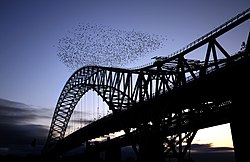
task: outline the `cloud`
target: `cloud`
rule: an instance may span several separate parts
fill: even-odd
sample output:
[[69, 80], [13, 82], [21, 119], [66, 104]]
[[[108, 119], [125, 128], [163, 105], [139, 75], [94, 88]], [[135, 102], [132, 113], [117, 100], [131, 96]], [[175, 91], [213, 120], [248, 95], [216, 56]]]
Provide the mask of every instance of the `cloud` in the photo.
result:
[[12, 101], [3, 99], [0, 99], [0, 127], [1, 131], [0, 136], [0, 154], [12, 154], [29, 153], [28, 150], [31, 150], [31, 143], [35, 138], [36, 142], [34, 146], [41, 148], [43, 144], [44, 146], [48, 133], [49, 125], [42, 124], [42, 121], [39, 125], [39, 121], [47, 120], [50, 119], [51, 110], [44, 108], [38, 108], [27, 105], [26, 104]]
[[218, 152], [218, 151], [222, 152], [233, 151], [234, 149], [235, 148], [227, 147], [212, 147], [212, 143], [207, 143], [209, 144], [192, 144], [191, 146], [191, 150], [195, 152], [216, 152], [214, 151]]
[[[52, 110], [45, 108], [38, 108], [34, 106], [27, 105], [23, 103], [1, 99], [0, 100], [0, 127], [1, 131], [0, 136], [0, 155], [12, 154], [17, 155], [38, 154], [41, 150], [46, 141], [48, 133], [50, 121], [52, 116]], [[233, 148], [225, 147], [212, 147], [212, 143], [207, 144], [192, 144], [190, 149], [194, 152], [218, 152], [218, 151], [222, 152], [233, 151]], [[92, 121], [84, 121], [85, 124]], [[32, 143], [35, 139], [34, 145], [32, 147]], [[77, 121], [73, 121], [77, 123]]]

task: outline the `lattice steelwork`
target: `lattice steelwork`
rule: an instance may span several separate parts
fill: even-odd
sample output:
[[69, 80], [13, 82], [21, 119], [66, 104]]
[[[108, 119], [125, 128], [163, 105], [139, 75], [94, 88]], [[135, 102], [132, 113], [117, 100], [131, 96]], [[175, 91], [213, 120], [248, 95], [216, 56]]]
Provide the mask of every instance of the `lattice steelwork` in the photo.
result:
[[[155, 62], [139, 67], [127, 69], [109, 67], [89, 66], [83, 67], [73, 73], [65, 85], [58, 100], [54, 113], [45, 148], [48, 148], [64, 138], [65, 132], [72, 113], [78, 102], [85, 93], [91, 89], [95, 91], [98, 95], [102, 97], [104, 102], [106, 102], [113, 115], [118, 112], [125, 111], [133, 107], [137, 103], [148, 100], [169, 92], [201, 77], [205, 76], [211, 72], [218, 70], [233, 62], [237, 61], [244, 57], [243, 51], [231, 56], [218, 42], [216, 38], [240, 24], [249, 19], [250, 15], [249, 13], [250, 9], [247, 10], [236, 16], [212, 31], [191, 43], [184, 48], [166, 57], [156, 57]], [[206, 44], [207, 44], [207, 50], [205, 53], [204, 61], [188, 59], [186, 57], [188, 53]], [[166, 116], [165, 125], [171, 129], [171, 124], [178, 115], [179, 114], [173, 114], [168, 119]], [[182, 139], [192, 139], [196, 131], [192, 132], [188, 132]], [[174, 135], [172, 135], [166, 139], [166, 144], [170, 146], [172, 145], [176, 146], [176, 144], [170, 142], [171, 136], [174, 136], [172, 139], [177, 137]], [[172, 146], [167, 148], [166, 152], [172, 151], [175, 152]], [[218, 57], [218, 50], [225, 57], [221, 58]], [[205, 110], [202, 109], [196, 112]]]
[[123, 111], [127, 109], [132, 106], [136, 102], [138, 102], [152, 98], [154, 96], [167, 91], [174, 87], [177, 81], [176, 77], [174, 73], [163, 72], [159, 73], [155, 70], [145, 71], [141, 71], [139, 70], [135, 71], [123, 69], [103, 67], [91, 66], [87, 66], [89, 67], [84, 67], [76, 71], [70, 78], [67, 82], [61, 94], [56, 107], [53, 118], [49, 135], [50, 142], [54, 143], [55, 142], [63, 138], [71, 115], [76, 105], [80, 99], [88, 90], [92, 89], [98, 93], [103, 99], [114, 113], [118, 111]]

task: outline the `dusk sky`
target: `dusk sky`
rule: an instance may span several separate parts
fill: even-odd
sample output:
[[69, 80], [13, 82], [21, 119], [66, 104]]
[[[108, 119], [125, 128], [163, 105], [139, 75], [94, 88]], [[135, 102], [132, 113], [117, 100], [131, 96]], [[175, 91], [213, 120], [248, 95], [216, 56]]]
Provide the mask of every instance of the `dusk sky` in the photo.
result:
[[[185, 1], [177, 0], [173, 1], [167, 0], [154, 0], [150, 1], [140, 0], [128, 0], [124, 1], [114, 0], [42, 0], [0, 0], [0, 95], [0, 155], [12, 150], [22, 152], [22, 145], [29, 145], [35, 137], [41, 146], [47, 136], [48, 130], [57, 101], [65, 83], [74, 71], [66, 66], [60, 59], [58, 55], [58, 48], [59, 40], [67, 35], [67, 33], [74, 30], [80, 24], [95, 24], [107, 26], [123, 31], [136, 31], [164, 37], [166, 40], [162, 42], [162, 47], [147, 53], [133, 62], [122, 66], [128, 68], [143, 65], [152, 62], [152, 57], [157, 56], [166, 56], [184, 47], [191, 42], [197, 39], [225, 22], [250, 7], [250, 0], [212, 0], [208, 1], [194, 0]], [[230, 125], [228, 124], [199, 131], [193, 143], [202, 144], [217, 147], [233, 147], [231, 139]], [[250, 25], [250, 21], [247, 21], [222, 36], [218, 40], [228, 52], [233, 54], [240, 50], [241, 43], [247, 39]], [[197, 55], [197, 59], [204, 59], [205, 50], [203, 54]], [[34, 148], [28, 148], [29, 151]]]

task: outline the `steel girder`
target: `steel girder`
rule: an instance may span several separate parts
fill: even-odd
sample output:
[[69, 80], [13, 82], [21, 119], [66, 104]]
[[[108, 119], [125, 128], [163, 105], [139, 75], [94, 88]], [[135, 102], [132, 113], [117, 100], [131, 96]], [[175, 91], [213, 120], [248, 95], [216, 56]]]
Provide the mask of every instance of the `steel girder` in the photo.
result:
[[176, 77], [175, 74], [167, 74], [162, 71], [160, 73], [155, 70], [145, 71], [141, 71], [139, 70], [135, 71], [124, 69], [105, 67], [91, 66], [87, 66], [79, 69], [69, 78], [62, 91], [57, 103], [52, 120], [47, 141], [47, 144], [51, 144], [55, 143], [60, 140], [64, 137], [67, 126], [74, 109], [78, 102], [85, 93], [91, 89], [97, 92], [98, 95], [102, 97], [104, 102], [106, 102], [112, 112], [115, 113], [120, 111], [124, 111], [133, 105], [134, 103], [142, 101], [147, 100], [171, 89], [176, 81]]
[[[216, 38], [250, 18], [249, 9], [247, 10], [243, 12], [204, 36], [191, 43], [186, 47], [167, 57], [158, 58], [155, 62], [139, 68], [126, 69], [109, 67], [87, 66], [79, 69], [69, 78], [64, 87], [57, 102], [50, 128], [45, 148], [56, 143], [64, 137], [67, 126], [74, 109], [78, 102], [85, 93], [91, 89], [97, 92], [98, 95], [102, 97], [104, 102], [106, 102], [110, 109], [114, 113], [127, 110], [136, 103], [154, 98], [175, 88], [183, 85], [200, 77], [204, 76], [212, 71], [220, 69], [232, 61], [236, 61], [241, 58], [241, 52], [231, 57], [216, 40]], [[184, 55], [207, 43], [208, 46], [204, 61], [186, 59]], [[226, 58], [218, 59], [215, 47], [217, 47]], [[213, 59], [209, 56], [212, 52]]]

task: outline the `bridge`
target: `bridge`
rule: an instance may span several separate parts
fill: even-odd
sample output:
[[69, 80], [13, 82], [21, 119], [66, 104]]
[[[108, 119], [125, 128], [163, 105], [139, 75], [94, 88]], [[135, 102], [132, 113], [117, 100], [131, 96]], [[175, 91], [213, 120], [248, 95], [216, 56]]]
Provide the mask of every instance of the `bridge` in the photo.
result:
[[[123, 68], [92, 66], [86, 66], [79, 69], [73, 73], [66, 83], [57, 102], [46, 143], [42, 153], [49, 157], [59, 157], [63, 155], [67, 152], [86, 143], [87, 153], [92, 156], [97, 155], [102, 151], [106, 151], [106, 161], [120, 161], [121, 151], [121, 147], [127, 146], [131, 146], [137, 156], [138, 161], [163, 161], [167, 157], [175, 158], [180, 162], [185, 160], [185, 157], [198, 130], [205, 128], [223, 124], [230, 123], [234, 147], [235, 157], [237, 162], [245, 160], [248, 157], [243, 149], [247, 148], [246, 122], [247, 107], [249, 107], [248, 97], [250, 80], [248, 75], [250, 67], [250, 41], [249, 34], [244, 47], [236, 53], [232, 54], [228, 52], [217, 40], [217, 38], [250, 19], [250, 9], [247, 9], [211, 31], [181, 49], [166, 57], [154, 57], [155, 61], [144, 66], [127, 69]], [[77, 104], [80, 100], [89, 90], [95, 91], [103, 100], [108, 106], [111, 113], [81, 128], [66, 136], [65, 135], [71, 116]], [[204, 60], [193, 59], [188, 56], [195, 50], [204, 46], [208, 46], [204, 52]], [[123, 130], [124, 134], [111, 139], [108, 134], [115, 133]], [[100, 142], [91, 143], [90, 141], [102, 137], [107, 137], [107, 139]]]

